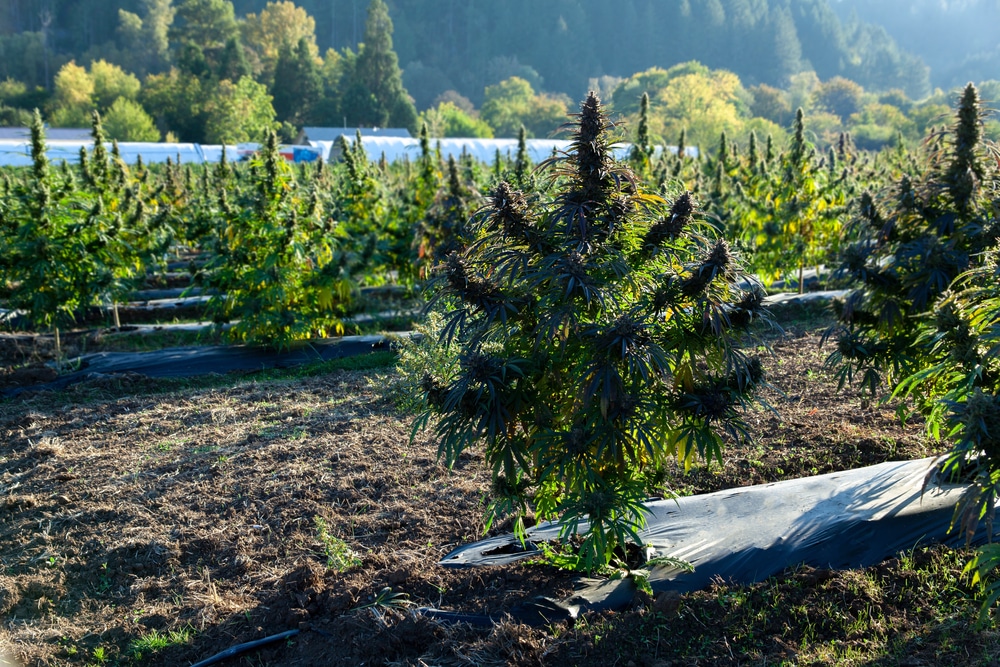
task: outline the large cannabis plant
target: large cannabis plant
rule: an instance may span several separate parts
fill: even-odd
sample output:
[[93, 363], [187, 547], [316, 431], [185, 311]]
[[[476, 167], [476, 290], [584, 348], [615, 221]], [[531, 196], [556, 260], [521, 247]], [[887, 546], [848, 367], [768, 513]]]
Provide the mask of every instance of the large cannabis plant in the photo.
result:
[[111, 269], [97, 251], [105, 245], [100, 232], [91, 223], [94, 213], [93, 202], [73, 188], [71, 178], [52, 169], [46, 156], [47, 148], [40, 114], [36, 110], [31, 127], [31, 154], [33, 163], [25, 178], [10, 188], [0, 222], [0, 240], [4, 245], [0, 267], [12, 287], [8, 302], [11, 308], [25, 311], [34, 326], [54, 331], [58, 351], [60, 330], [74, 323], [79, 312], [99, 300], [110, 284]]
[[[929, 138], [930, 168], [918, 178], [902, 177], [895, 186], [880, 194], [864, 193], [860, 199], [854, 233], [858, 240], [845, 251], [844, 268], [862, 284], [839, 307], [840, 325], [826, 334], [837, 338], [837, 348], [828, 361], [839, 367], [843, 384], [860, 375], [866, 388], [874, 392], [885, 378], [893, 388], [910, 374], [934, 365], [932, 347], [925, 345], [921, 327], [930, 326], [946, 337], [959, 336], [954, 318], [944, 315], [942, 298], [956, 277], [980, 263], [982, 252], [995, 244], [999, 230], [994, 209], [996, 193], [996, 160], [982, 140], [982, 113], [976, 88], [970, 83], [963, 92], [953, 126], [947, 132]], [[925, 398], [927, 407], [934, 405], [937, 392], [930, 385], [909, 383], [910, 389]]]
[[440, 364], [422, 380], [427, 406], [414, 428], [429, 424], [434, 415], [441, 453], [450, 464], [468, 447], [482, 444], [494, 478], [489, 520], [512, 513], [517, 533], [523, 531], [522, 517], [531, 506], [538, 518], [559, 518], [564, 539], [587, 527], [580, 554], [587, 569], [601, 566], [628, 541], [640, 541], [636, 531], [644, 525], [644, 501], [662, 482], [664, 468], [673, 456], [689, 466], [696, 456], [721, 460], [724, 433], [735, 440], [748, 437], [740, 411], [764, 377], [759, 361], [745, 356], [736, 343], [754, 320], [764, 316], [761, 288], [743, 280], [738, 259], [724, 240], [711, 241], [700, 234], [692, 195], [682, 192], [671, 201], [640, 190], [631, 169], [611, 157], [611, 126], [596, 95], [590, 94], [573, 124], [571, 150], [540, 165], [540, 171], [552, 181], [551, 195], [534, 202], [503, 181], [470, 224], [468, 249], [450, 254], [442, 264], [432, 305], [446, 310], [440, 345], [461, 344], [458, 364]]
[[[920, 179], [904, 178], [881, 199], [865, 193], [861, 201], [861, 226], [867, 233], [848, 253], [846, 267], [865, 285], [852, 293], [841, 309], [837, 346], [829, 361], [841, 364], [844, 382], [861, 372], [864, 384], [874, 391], [885, 376], [897, 396], [908, 398], [927, 418], [928, 431], [936, 437], [944, 436], [951, 446], [942, 463], [946, 475], [973, 481], [956, 509], [956, 521], [971, 539], [984, 517], [991, 538], [996, 499], [1000, 489], [1000, 273], [997, 262], [997, 242], [1000, 235], [1000, 184], [997, 149], [982, 140], [983, 113], [975, 87], [970, 83], [962, 93], [953, 127], [929, 140], [932, 162], [928, 173]], [[1000, 550], [990, 545], [968, 566], [981, 578], [1000, 564]], [[987, 605], [1000, 598], [1000, 584], [989, 585]]]

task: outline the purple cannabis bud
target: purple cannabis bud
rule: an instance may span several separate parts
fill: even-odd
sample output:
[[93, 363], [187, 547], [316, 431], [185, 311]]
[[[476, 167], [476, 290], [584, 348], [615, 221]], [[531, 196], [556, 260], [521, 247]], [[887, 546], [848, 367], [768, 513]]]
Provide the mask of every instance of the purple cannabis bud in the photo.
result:
[[695, 206], [691, 191], [686, 191], [673, 203], [669, 215], [657, 221], [648, 231], [643, 241], [643, 245], [648, 251], [652, 251], [666, 241], [672, 241], [679, 238], [684, 229], [691, 221]]
[[530, 223], [530, 211], [525, 197], [523, 193], [515, 189], [505, 180], [497, 185], [491, 198], [491, 206], [495, 214], [495, 218], [499, 223], [505, 235], [517, 237], [521, 236]]

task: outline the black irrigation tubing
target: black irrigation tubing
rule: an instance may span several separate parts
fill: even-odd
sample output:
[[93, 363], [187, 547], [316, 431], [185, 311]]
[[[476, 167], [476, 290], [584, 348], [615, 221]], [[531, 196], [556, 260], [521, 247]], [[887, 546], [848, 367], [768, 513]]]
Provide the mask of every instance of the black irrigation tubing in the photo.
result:
[[[233, 646], [206, 659], [192, 665], [190, 667], [208, 667], [218, 663], [229, 658], [237, 656], [248, 651], [263, 647], [276, 642], [296, 636], [302, 631], [298, 629], [294, 629], [259, 639]], [[307, 628], [308, 630], [326, 637], [332, 637], [329, 633], [323, 631], [316, 628]]]
[[276, 642], [296, 636], [300, 633], [300, 629], [294, 629], [256, 640], [236, 645], [225, 650], [190, 666], [193, 667], [208, 667], [219, 663], [226, 659], [234, 657], [251, 650], [263, 647]]

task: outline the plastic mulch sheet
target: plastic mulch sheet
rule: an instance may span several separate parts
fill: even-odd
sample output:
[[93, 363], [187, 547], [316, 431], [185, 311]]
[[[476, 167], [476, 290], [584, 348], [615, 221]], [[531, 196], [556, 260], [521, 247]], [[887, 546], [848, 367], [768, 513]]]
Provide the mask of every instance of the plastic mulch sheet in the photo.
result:
[[[934, 468], [935, 458], [914, 461], [891, 462], [865, 468], [649, 503], [647, 526], [639, 535], [653, 550], [651, 557], [668, 556], [694, 565], [694, 572], [667, 565], [652, 567], [649, 580], [654, 592], [672, 591], [685, 592], [703, 588], [717, 578], [740, 585], [760, 581], [798, 564], [827, 569], [862, 568], [914, 547], [939, 542], [960, 545], [966, 537], [950, 529], [955, 507], [966, 485], [941, 483]], [[513, 610], [511, 615], [524, 622], [537, 623], [576, 617], [582, 610], [620, 608], [631, 603], [634, 587], [630, 579], [613, 580], [580, 579], [575, 595], [561, 600], [542, 598], [531, 599]], [[439, 564], [452, 568], [504, 564], [542, 555], [535, 544], [557, 538], [559, 527], [548, 522], [529, 529], [526, 549], [511, 535], [498, 536], [461, 547], [447, 555]], [[974, 541], [985, 541], [985, 528], [981, 525]], [[448, 618], [447, 612], [427, 610], [430, 614]]]
[[315, 340], [281, 352], [240, 345], [174, 347], [151, 352], [103, 352], [85, 355], [69, 361], [65, 365], [79, 367], [77, 371], [62, 375], [51, 383], [7, 390], [4, 395], [13, 396], [25, 391], [56, 390], [96, 376], [130, 372], [153, 377], [185, 377], [216, 373], [221, 374], [233, 371], [250, 371], [274, 368], [288, 368], [308, 363], [360, 355], [381, 349], [389, 349], [391, 342], [386, 336], [370, 335]]

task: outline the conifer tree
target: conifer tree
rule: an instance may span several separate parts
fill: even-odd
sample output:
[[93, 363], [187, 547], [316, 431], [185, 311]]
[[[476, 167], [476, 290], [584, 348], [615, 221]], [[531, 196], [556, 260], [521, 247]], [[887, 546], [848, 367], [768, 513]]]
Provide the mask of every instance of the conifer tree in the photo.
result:
[[417, 126], [417, 113], [402, 83], [402, 75], [392, 41], [393, 24], [384, 0], [372, 0], [369, 6], [363, 43], [358, 54], [351, 81], [347, 82], [342, 111], [348, 121], [359, 126], [394, 127], [404, 127], [415, 133]]
[[289, 44], [282, 45], [275, 69], [275, 78], [271, 91], [275, 113], [278, 121], [287, 122], [298, 128], [312, 121], [313, 111], [319, 103], [323, 93], [323, 85], [319, 70], [311, 53], [308, 39], [303, 37], [294, 47]]
[[217, 75], [220, 80], [227, 79], [233, 82], [239, 81], [242, 77], [251, 75], [252, 73], [250, 66], [246, 58], [243, 47], [238, 38], [234, 36], [227, 41], [220, 57]]

